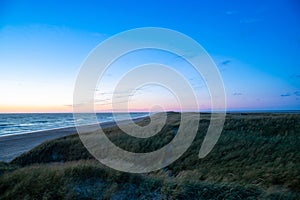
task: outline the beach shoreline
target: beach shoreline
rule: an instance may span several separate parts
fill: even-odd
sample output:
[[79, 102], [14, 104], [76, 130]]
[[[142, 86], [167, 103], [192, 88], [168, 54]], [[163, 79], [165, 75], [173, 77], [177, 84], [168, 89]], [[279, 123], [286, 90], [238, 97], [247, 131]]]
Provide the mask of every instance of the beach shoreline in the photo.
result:
[[[60, 128], [42, 131], [39, 131], [22, 134], [8, 135], [0, 137], [0, 162], [9, 162], [24, 153], [29, 151], [39, 145], [47, 141], [71, 135], [78, 134], [75, 126], [72, 127]], [[102, 129], [116, 126], [116, 122], [112, 121], [113, 122], [105, 122], [97, 124], [83, 125], [84, 129], [88, 132], [96, 131], [99, 127], [100, 124]], [[131, 119], [136, 123], [146, 118], [147, 117], [142, 117], [138, 118]], [[127, 123], [128, 120], [122, 120], [121, 123]]]
[[[0, 162], [9, 162], [24, 153], [29, 151], [39, 145], [45, 142], [67, 136], [71, 135], [78, 134], [75, 126], [71, 127], [67, 127], [48, 130], [38, 131], [28, 133], [20, 134], [14, 134], [2, 136], [0, 138]], [[92, 124], [79, 126], [82, 128], [83, 127], [86, 132], [90, 132], [94, 131], [98, 129], [100, 124], [102, 129], [107, 128], [113, 127], [117, 125], [115, 121], [109, 121], [111, 122], [105, 121], [107, 122], [102, 122], [98, 124]], [[264, 117], [271, 115], [280, 115], [287, 114], [296, 115], [299, 113], [227, 113], [227, 115], [230, 115], [235, 118], [245, 114], [255, 117], [261, 118], [263, 114]], [[132, 120], [137, 123], [150, 116], [142, 116], [144, 117], [133, 118]], [[127, 123], [128, 119], [124, 120], [118, 121], [118, 123]], [[207, 114], [209, 115], [209, 113], [202, 113], [201, 118]]]

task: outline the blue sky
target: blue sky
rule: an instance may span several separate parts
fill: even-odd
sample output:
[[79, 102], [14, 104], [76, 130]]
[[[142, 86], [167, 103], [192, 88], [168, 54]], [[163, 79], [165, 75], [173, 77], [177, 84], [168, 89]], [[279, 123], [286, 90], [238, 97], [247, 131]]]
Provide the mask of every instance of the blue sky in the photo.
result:
[[[73, 86], [81, 64], [91, 50], [102, 41], [115, 34], [129, 29], [141, 27], [162, 27], [179, 31], [191, 37], [201, 44], [212, 57], [219, 69], [223, 78], [227, 96], [228, 110], [271, 110], [300, 109], [300, 2], [295, 0], [277, 1], [148, 1], [47, 1], [2, 1], [0, 3], [0, 89], [1, 93], [0, 104], [0, 112], [58, 112], [71, 111]], [[200, 103], [202, 108], [207, 109], [210, 103]], [[208, 99], [204, 96], [200, 96], [199, 101], [204, 102]], [[148, 61], [148, 57], [143, 58], [139, 55], [140, 61]], [[174, 62], [174, 67], [178, 68], [180, 62]], [[150, 54], [153, 59], [159, 58], [154, 54]], [[110, 72], [116, 75], [118, 70]], [[197, 93], [202, 93], [202, 89], [198, 89]], [[167, 55], [162, 62], [167, 62]]]

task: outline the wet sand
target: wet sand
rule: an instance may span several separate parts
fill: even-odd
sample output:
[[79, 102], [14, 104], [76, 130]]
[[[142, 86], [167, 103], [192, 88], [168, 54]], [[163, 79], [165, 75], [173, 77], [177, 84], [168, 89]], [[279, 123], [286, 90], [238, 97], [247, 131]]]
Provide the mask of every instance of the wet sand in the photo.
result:
[[[28, 151], [46, 141], [78, 133], [75, 127], [69, 127], [67, 128], [55, 129], [51, 130], [41, 131], [23, 134], [13, 135], [4, 136], [0, 137], [0, 161], [9, 162], [18, 156]], [[96, 131], [99, 126], [97, 125], [85, 125], [87, 126], [82, 126], [86, 132]], [[117, 124], [114, 122], [105, 122], [100, 124], [102, 128], [106, 128], [115, 126]], [[140, 118], [132, 120], [136, 122], [143, 120], [145, 118]], [[126, 124], [126, 120], [121, 122]]]

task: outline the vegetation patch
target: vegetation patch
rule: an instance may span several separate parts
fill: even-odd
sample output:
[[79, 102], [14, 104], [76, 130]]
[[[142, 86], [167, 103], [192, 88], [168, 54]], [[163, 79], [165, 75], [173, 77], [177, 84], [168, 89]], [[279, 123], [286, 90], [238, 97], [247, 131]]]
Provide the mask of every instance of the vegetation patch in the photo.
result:
[[[114, 199], [299, 199], [300, 193], [300, 114], [284, 114], [254, 113], [245, 115], [237, 114], [228, 114], [222, 134], [218, 142], [210, 154], [203, 159], [198, 159], [198, 153], [209, 124], [210, 114], [202, 114], [197, 135], [192, 145], [179, 159], [169, 166], [161, 170], [146, 174], [132, 174], [119, 172], [104, 166], [95, 160], [85, 148], [77, 135], [68, 136], [47, 142], [16, 158], [10, 163], [0, 163], [0, 190], [2, 199]], [[158, 135], [147, 140], [139, 140], [128, 136], [115, 126], [104, 130], [111, 141], [125, 149], [135, 152], [145, 152], [159, 148], [171, 141], [179, 125], [180, 113], [169, 113], [167, 123]], [[146, 120], [138, 123], [142, 125], [150, 122]]]

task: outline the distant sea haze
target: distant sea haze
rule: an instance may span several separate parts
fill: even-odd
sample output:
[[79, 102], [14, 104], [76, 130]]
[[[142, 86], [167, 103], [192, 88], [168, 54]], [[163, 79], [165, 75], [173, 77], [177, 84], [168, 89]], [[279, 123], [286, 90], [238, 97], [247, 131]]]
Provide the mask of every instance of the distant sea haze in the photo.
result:
[[[15, 134], [24, 134], [32, 132], [47, 130], [62, 128], [75, 126], [73, 117], [72, 113], [32, 113], [24, 114], [0, 114], [0, 137]], [[115, 121], [124, 120], [128, 119], [128, 115], [124, 113], [114, 113], [114, 115], [111, 113], [98, 113], [96, 114], [98, 122], [108, 122]], [[90, 118], [88, 113], [87, 115], [83, 115], [77, 122], [78, 124], [83, 125], [94, 123]], [[131, 118], [137, 118], [146, 116], [150, 113], [130, 113]]]

